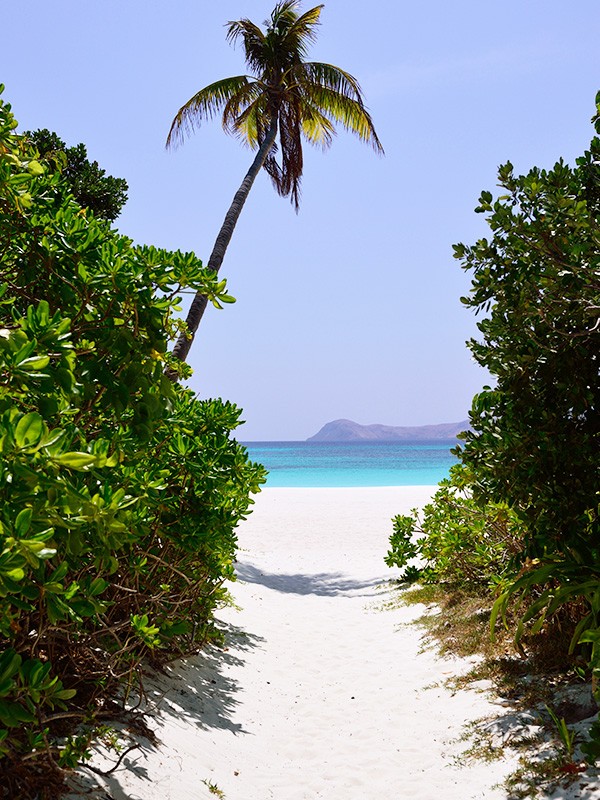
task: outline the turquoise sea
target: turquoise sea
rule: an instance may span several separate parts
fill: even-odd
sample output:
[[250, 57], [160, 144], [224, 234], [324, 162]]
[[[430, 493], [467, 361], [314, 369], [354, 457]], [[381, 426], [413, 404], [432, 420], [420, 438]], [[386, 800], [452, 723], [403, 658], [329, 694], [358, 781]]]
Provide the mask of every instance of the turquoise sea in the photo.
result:
[[447, 476], [450, 467], [458, 461], [449, 450], [457, 444], [457, 439], [448, 441], [356, 442], [244, 442], [252, 460], [262, 463], [269, 471], [267, 487], [348, 487], [434, 485]]

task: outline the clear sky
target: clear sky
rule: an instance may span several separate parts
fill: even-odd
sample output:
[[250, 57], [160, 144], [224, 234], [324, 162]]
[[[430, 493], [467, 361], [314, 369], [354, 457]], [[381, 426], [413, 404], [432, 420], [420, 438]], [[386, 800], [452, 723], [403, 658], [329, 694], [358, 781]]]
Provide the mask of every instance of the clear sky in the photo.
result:
[[[486, 374], [472, 362], [464, 341], [476, 332], [474, 318], [459, 302], [470, 282], [452, 257], [452, 243], [471, 243], [485, 233], [483, 218], [473, 213], [481, 189], [495, 191], [497, 166], [510, 159], [521, 173], [533, 165], [549, 167], [561, 156], [571, 163], [590, 143], [595, 92], [600, 86], [600, 6], [597, 0], [502, 0], [431, 0], [424, 2], [327, 0], [311, 58], [338, 65], [357, 76], [386, 154], [383, 158], [342, 130], [327, 154], [306, 146], [301, 213], [274, 192], [266, 174], [260, 175], [245, 207], [221, 271], [238, 303], [219, 311], [209, 309], [192, 349], [193, 387], [201, 397], [220, 396], [241, 405], [246, 423], [237, 436], [243, 440], [305, 439], [329, 421], [343, 416], [364, 424], [416, 425], [465, 419], [473, 395], [486, 381]], [[54, 0], [3, 3], [0, 79], [22, 129], [48, 127], [71, 145], [81, 142], [108, 173], [129, 180], [129, 200], [116, 226], [136, 241], [172, 249], [193, 250], [206, 262], [224, 215], [253, 155], [223, 133], [218, 120], [204, 126], [176, 152], [165, 152], [164, 141], [175, 112], [199, 89], [217, 79], [246, 72], [242, 52], [225, 43], [225, 22], [245, 16], [260, 24], [271, 12], [275, 0], [126, 0]]]

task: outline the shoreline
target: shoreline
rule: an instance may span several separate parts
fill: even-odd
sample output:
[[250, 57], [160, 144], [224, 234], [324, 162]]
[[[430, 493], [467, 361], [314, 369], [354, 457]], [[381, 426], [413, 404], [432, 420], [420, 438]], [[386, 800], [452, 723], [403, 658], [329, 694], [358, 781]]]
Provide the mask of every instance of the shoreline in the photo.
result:
[[[226, 637], [226, 649], [212, 648], [167, 666], [165, 673], [147, 678], [145, 720], [159, 741], [158, 747], [138, 735], [139, 748], [126, 755], [118, 769], [104, 779], [82, 770], [76, 780], [83, 795], [93, 800], [109, 796], [115, 800], [209, 800], [219, 795], [229, 800], [396, 800], [400, 795], [423, 800], [444, 796], [445, 800], [501, 800], [504, 792], [494, 787], [510, 769], [511, 762], [460, 764], [460, 753], [467, 747], [457, 741], [466, 723], [504, 711], [482, 693], [471, 690], [452, 692], [442, 685], [446, 678], [469, 669], [471, 659], [439, 659], [431, 649], [423, 649], [422, 632], [410, 623], [422, 613], [423, 607], [387, 607], [394, 596], [391, 581], [398, 573], [383, 563], [392, 518], [426, 502], [437, 486], [349, 488], [264, 487], [255, 497], [254, 511], [239, 527], [238, 580], [228, 586], [236, 605], [224, 608], [218, 616]], [[106, 770], [115, 764], [115, 754], [97, 753], [92, 765]]]
[[266, 483], [259, 494], [266, 490], [301, 491], [352, 491], [357, 490], [362, 491], [367, 490], [408, 490], [408, 491], [425, 489], [429, 490], [433, 493], [438, 488], [437, 484], [401, 484], [379, 485], [333, 486], [270, 486]]

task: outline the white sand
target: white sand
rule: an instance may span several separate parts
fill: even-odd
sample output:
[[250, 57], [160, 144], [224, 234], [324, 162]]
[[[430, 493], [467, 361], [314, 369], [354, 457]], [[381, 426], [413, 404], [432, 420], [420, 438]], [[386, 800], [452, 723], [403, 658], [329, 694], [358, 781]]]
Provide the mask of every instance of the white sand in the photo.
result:
[[[239, 581], [231, 588], [239, 609], [227, 608], [219, 616], [231, 630], [229, 650], [207, 652], [171, 666], [167, 675], [147, 686], [156, 707], [147, 719], [161, 742], [156, 749], [142, 739], [142, 749], [130, 753], [112, 775], [94, 780], [104, 787], [85, 796], [117, 800], [204, 800], [218, 796], [208, 784], [221, 791], [226, 800], [394, 800], [463, 800], [507, 798], [506, 791], [494, 787], [514, 765], [514, 761], [457, 763], [456, 757], [467, 745], [456, 742], [468, 721], [483, 717], [501, 717], [506, 710], [483, 692], [468, 690], [453, 693], [439, 683], [468, 668], [468, 662], [439, 660], [431, 650], [422, 651], [421, 630], [408, 622], [420, 614], [418, 608], [380, 609], [393, 590], [384, 583], [396, 574], [383, 563], [393, 517], [427, 501], [434, 487], [354, 489], [266, 489], [257, 499], [255, 511], [240, 529]], [[110, 763], [97, 756], [94, 763], [107, 769]]]

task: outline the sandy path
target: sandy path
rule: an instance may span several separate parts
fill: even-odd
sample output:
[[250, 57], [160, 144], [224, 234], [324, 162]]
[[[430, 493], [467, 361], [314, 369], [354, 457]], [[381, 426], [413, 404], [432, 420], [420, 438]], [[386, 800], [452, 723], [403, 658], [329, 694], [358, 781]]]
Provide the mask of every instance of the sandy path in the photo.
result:
[[240, 529], [239, 581], [232, 590], [240, 610], [227, 609], [221, 615], [231, 634], [227, 653], [205, 653], [177, 664], [149, 689], [157, 705], [149, 720], [162, 744], [157, 748], [146, 746], [126, 757], [121, 768], [103, 781], [104, 793], [91, 796], [121, 800], [205, 800], [220, 790], [227, 800], [396, 800], [400, 798], [462, 800], [504, 798], [506, 793], [493, 787], [509, 769], [506, 763], [457, 765], [455, 757], [465, 746], [455, 743], [466, 721], [502, 711], [479, 692], [463, 691], [453, 694], [436, 683], [466, 668], [465, 662], [439, 661], [431, 651], [421, 652], [420, 630], [408, 624], [419, 612], [413, 608], [390, 611], [380, 608], [391, 592], [384, 582], [393, 574], [382, 561], [391, 527], [390, 518], [426, 501], [433, 490], [428, 486], [362, 489], [267, 489], [257, 498], [256, 511]]

